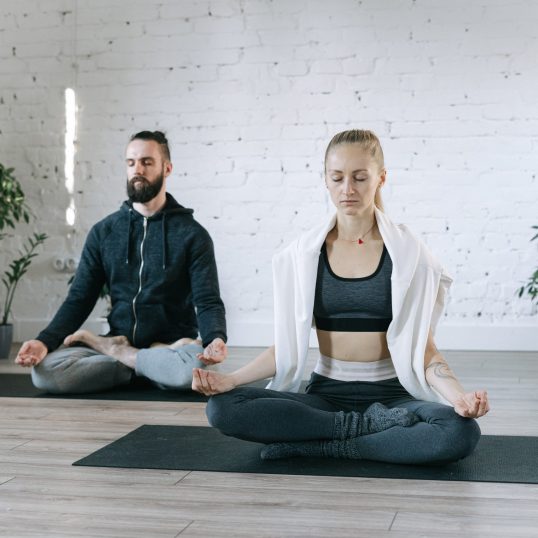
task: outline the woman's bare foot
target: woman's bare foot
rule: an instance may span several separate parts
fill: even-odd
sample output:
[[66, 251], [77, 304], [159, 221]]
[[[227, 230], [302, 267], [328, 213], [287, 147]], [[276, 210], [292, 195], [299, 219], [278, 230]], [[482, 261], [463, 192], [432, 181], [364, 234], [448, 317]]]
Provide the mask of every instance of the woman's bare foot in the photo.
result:
[[95, 350], [105, 355], [110, 356], [128, 366], [132, 368], [136, 367], [136, 354], [138, 350], [130, 345], [129, 340], [124, 336], [120, 336], [106, 337], [98, 336], [87, 330], [78, 330], [64, 339], [64, 345], [69, 346], [76, 345], [77, 342], [81, 342]]

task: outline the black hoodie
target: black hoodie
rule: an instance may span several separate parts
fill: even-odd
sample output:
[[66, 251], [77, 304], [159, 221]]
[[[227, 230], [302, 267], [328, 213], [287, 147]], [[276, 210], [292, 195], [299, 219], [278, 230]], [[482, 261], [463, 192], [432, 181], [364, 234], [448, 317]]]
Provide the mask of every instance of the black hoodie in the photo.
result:
[[165, 207], [153, 216], [146, 218], [133, 209], [131, 202], [124, 202], [120, 209], [93, 226], [87, 238], [76, 274], [66, 299], [49, 325], [37, 337], [51, 351], [57, 348], [66, 336], [77, 330], [91, 313], [105, 282], [110, 290], [112, 308], [108, 318], [111, 335], [124, 335], [137, 348], [149, 347], [154, 342], [169, 343], [183, 337], [196, 338], [199, 330], [204, 347], [217, 337], [226, 341], [225, 309], [220, 294], [212, 241], [208, 233], [192, 216], [193, 210], [184, 208], [168, 193]]

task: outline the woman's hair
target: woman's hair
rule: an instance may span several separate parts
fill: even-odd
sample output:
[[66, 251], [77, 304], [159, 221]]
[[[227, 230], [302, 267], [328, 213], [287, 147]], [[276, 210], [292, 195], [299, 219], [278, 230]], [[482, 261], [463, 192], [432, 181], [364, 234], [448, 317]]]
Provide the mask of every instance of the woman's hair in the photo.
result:
[[[359, 144], [362, 149], [368, 153], [376, 162], [380, 171], [384, 168], [384, 157], [383, 152], [379, 138], [372, 131], [366, 130], [354, 129], [337, 133], [331, 140], [327, 147], [325, 154], [324, 166], [326, 171], [328, 154], [337, 146], [344, 144]], [[374, 201], [376, 207], [382, 211], [384, 210], [380, 189], [376, 189]]]

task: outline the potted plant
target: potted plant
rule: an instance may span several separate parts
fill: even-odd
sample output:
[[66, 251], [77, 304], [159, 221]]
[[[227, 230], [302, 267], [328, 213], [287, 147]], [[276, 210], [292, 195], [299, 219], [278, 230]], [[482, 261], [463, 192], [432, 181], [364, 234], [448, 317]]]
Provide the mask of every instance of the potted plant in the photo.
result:
[[[0, 325], [0, 358], [7, 358], [11, 347], [13, 332], [13, 326], [9, 321], [14, 295], [19, 281], [26, 272], [33, 258], [37, 255], [36, 250], [47, 238], [46, 234], [38, 234], [34, 233], [33, 237], [28, 238], [27, 243], [22, 246], [21, 257], [12, 261], [2, 277], [2, 282], [6, 291], [6, 295], [1, 312]], [[16, 223], [22, 221], [29, 223], [30, 212], [25, 200], [21, 185], [13, 175], [14, 169], [5, 167], [0, 162], [0, 240], [7, 234], [3, 231], [7, 228], [15, 228]]]
[[20, 184], [13, 175], [14, 168], [5, 168], [0, 162], [0, 240], [5, 234], [3, 232], [6, 227], [15, 228], [15, 223], [24, 220], [27, 224], [29, 221], [29, 209], [25, 202], [25, 197]]
[[[530, 277], [529, 276], [528, 282], [519, 288], [518, 293], [519, 297], [521, 298], [525, 292], [531, 297], [531, 301], [537, 300], [538, 294], [538, 267]], [[532, 241], [538, 238], [538, 234], [537, 232], [531, 240]], [[532, 229], [538, 230], [538, 226], [533, 226]]]

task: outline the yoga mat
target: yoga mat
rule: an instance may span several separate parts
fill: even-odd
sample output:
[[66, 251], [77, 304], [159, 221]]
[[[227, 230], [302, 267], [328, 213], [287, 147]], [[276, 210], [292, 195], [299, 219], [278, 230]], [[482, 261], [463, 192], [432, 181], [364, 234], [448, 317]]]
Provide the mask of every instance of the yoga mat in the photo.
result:
[[286, 460], [263, 461], [258, 457], [262, 444], [243, 441], [225, 436], [215, 429], [207, 427], [145, 425], [73, 464], [79, 466], [111, 467], [209, 471], [244, 473], [365, 477], [409, 479], [527, 483], [538, 483], [538, 437], [506, 436], [483, 435], [474, 453], [467, 458], [458, 462], [442, 465], [401, 465], [368, 461], [312, 458], [290, 458]]
[[[30, 375], [26, 374], [0, 374], [0, 397], [27, 397], [73, 399], [110, 400], [150, 401], [193, 402], [206, 402], [208, 398], [201, 394], [188, 390], [166, 390], [160, 389], [153, 384], [147, 378], [137, 377], [128, 385], [119, 386], [109, 390], [95, 393], [77, 394], [50, 394], [33, 386]], [[267, 385], [266, 379], [248, 385], [263, 388]]]

